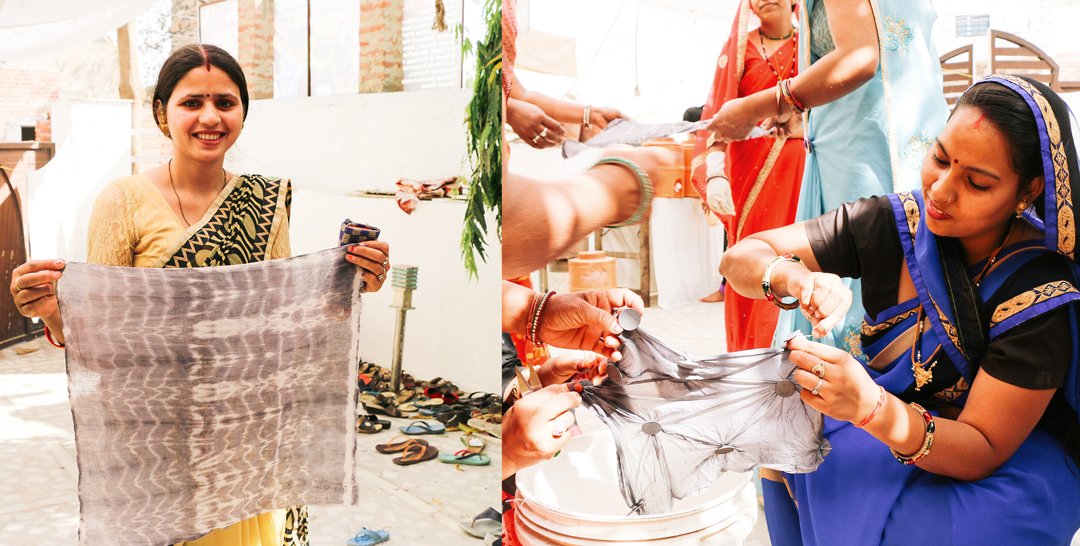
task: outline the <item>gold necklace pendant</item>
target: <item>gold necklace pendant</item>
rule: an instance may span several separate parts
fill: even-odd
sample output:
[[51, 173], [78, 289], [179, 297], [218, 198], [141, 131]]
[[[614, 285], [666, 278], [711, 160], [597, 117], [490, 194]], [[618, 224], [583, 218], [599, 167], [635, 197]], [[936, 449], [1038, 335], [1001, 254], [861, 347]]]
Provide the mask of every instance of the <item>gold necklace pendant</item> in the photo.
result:
[[936, 362], [932, 364], [927, 368], [923, 367], [922, 363], [916, 361], [912, 363], [912, 369], [916, 383], [915, 390], [920, 391], [922, 387], [931, 382], [933, 379], [932, 369], [936, 366]]

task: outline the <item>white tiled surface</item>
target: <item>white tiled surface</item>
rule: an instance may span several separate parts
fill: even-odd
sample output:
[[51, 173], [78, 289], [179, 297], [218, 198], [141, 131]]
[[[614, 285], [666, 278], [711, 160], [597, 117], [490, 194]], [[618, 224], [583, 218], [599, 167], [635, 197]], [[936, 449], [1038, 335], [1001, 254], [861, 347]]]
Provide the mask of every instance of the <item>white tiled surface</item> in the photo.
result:
[[[77, 472], [71, 414], [68, 403], [63, 353], [39, 339], [0, 350], [0, 475], [6, 478], [0, 481], [0, 543], [24, 546], [52, 546], [76, 544], [78, 523]], [[453, 546], [484, 544], [458, 529], [458, 521], [468, 521], [488, 506], [498, 506], [500, 486], [501, 442], [489, 438], [490, 467], [452, 466], [434, 460], [403, 468], [393, 464], [391, 455], [377, 454], [373, 445], [387, 441], [395, 432], [383, 432], [372, 435], [358, 435], [361, 455], [357, 468], [363, 488], [358, 506], [314, 506], [310, 508], [312, 546], [341, 546], [360, 527], [389, 530], [392, 544]], [[458, 432], [424, 437], [442, 452], [452, 453], [462, 448]], [[409, 421], [396, 418], [393, 429]], [[37, 348], [32, 352], [19, 356], [18, 352]]]

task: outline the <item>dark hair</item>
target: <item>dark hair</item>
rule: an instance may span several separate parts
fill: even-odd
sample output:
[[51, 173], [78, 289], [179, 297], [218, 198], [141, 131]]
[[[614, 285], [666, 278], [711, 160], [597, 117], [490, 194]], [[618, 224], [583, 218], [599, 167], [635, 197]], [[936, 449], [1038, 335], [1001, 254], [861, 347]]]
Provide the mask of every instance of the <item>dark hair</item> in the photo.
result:
[[[1010, 162], [1014, 171], [1019, 175], [1020, 185], [1018, 191], [1023, 192], [1032, 180], [1044, 174], [1039, 132], [1034, 115], [1025, 100], [1012, 90], [996, 82], [989, 82], [973, 86], [964, 93], [956, 104], [953, 114], [964, 106], [978, 109], [1004, 136], [1008, 144]], [[1041, 195], [1033, 205], [1041, 211], [1042, 199]]]
[[157, 115], [159, 106], [165, 108], [178, 82], [193, 68], [204, 67], [209, 71], [211, 66], [216, 67], [225, 72], [238, 87], [245, 121], [248, 112], [249, 96], [244, 73], [238, 62], [229, 53], [217, 46], [206, 44], [190, 44], [177, 49], [166, 59], [160, 71], [155, 88], [152, 103], [153, 114]]

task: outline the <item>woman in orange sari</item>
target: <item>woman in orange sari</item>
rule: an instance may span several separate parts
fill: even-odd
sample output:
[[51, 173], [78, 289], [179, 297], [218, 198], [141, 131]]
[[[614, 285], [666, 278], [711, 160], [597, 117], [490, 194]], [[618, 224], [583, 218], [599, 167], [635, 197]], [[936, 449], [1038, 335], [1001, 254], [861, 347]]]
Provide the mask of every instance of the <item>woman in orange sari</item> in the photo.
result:
[[[724, 224], [729, 246], [754, 233], [792, 224], [796, 213], [805, 157], [801, 126], [776, 138], [765, 137], [722, 144], [712, 142], [711, 133], [703, 131], [697, 136], [693, 184], [700, 195], [707, 200], [707, 188], [711, 176], [725, 176], [729, 181], [734, 212], [713, 210]], [[742, 0], [726, 45], [719, 58], [710, 94], [702, 112], [702, 119], [713, 117], [726, 101], [777, 86], [779, 80], [795, 76], [797, 72], [797, 33], [792, 23], [792, 0]], [[770, 346], [780, 310], [768, 301], [748, 299], [722, 286], [727, 328], [727, 351], [736, 351]], [[725, 151], [724, 174], [708, 173], [705, 154]], [[750, 31], [746, 30], [753, 15], [759, 19], [760, 27]], [[720, 301], [720, 294], [714, 294], [703, 301]]]

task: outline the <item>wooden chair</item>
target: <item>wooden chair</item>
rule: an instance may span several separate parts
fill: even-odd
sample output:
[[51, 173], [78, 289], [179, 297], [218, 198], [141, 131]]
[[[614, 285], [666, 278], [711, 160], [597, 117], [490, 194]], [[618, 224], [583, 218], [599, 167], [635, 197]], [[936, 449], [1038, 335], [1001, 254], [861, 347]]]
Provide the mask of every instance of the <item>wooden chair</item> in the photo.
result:
[[973, 73], [974, 69], [973, 56], [973, 46], [969, 44], [944, 53], [939, 59], [943, 76], [943, 90], [947, 104], [951, 109], [965, 90], [973, 83]]
[[1039, 48], [1031, 43], [1017, 36], [998, 30], [991, 29], [991, 72], [1024, 76], [1040, 81], [1052, 89], [1058, 89], [1059, 65], [1052, 58]]

